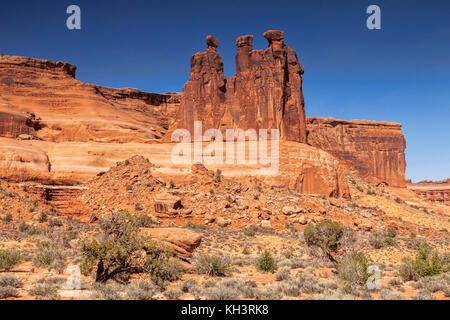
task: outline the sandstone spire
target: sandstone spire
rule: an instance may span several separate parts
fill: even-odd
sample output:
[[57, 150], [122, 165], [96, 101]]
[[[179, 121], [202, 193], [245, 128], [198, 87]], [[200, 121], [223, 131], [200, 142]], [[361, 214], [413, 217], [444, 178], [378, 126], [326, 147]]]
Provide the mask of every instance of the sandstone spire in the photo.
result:
[[240, 36], [236, 41], [238, 49], [236, 57], [236, 74], [229, 82], [223, 72], [223, 63], [220, 55], [216, 52], [218, 45], [217, 39], [210, 35], [206, 37], [207, 48], [205, 52], [197, 53], [192, 56], [190, 78], [183, 89], [180, 109], [175, 123], [169, 131], [168, 136], [176, 128], [188, 129], [193, 134], [193, 121], [202, 120], [204, 129], [214, 128], [219, 129], [231, 128], [252, 129], [279, 129], [281, 139], [306, 143], [306, 125], [302, 87], [302, 79], [303, 69], [299, 63], [295, 51], [284, 44], [284, 31], [270, 30], [264, 33], [264, 37], [269, 41], [269, 47], [265, 50], [252, 50], [253, 35]]

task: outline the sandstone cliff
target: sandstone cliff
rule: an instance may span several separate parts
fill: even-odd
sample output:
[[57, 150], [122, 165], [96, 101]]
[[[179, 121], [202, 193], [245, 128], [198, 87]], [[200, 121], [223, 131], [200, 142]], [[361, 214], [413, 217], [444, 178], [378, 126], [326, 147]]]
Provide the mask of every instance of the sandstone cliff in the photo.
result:
[[37, 139], [58, 142], [66, 141], [127, 142], [138, 142], [151, 143], [162, 137], [169, 125], [169, 116], [176, 112], [179, 102], [179, 94], [157, 94], [147, 93], [134, 89], [112, 89], [83, 83], [74, 79], [76, 67], [66, 63], [11, 56], [0, 56], [0, 117], [1, 121], [0, 130], [1, 136], [8, 137], [16, 137], [22, 134], [30, 135]]
[[354, 169], [363, 178], [377, 184], [383, 183], [390, 186], [401, 187], [405, 187], [405, 169], [406, 165], [405, 156], [405, 151], [406, 143], [401, 130], [401, 124], [388, 122], [380, 122], [360, 120], [355, 120], [349, 121], [330, 118], [319, 118], [312, 117], [307, 118], [308, 144], [326, 151], [332, 154], [350, 169]]
[[236, 57], [236, 67], [237, 73], [231, 79], [227, 79], [223, 73], [223, 62], [216, 50], [219, 42], [212, 36], [207, 37], [207, 51], [194, 54], [191, 59], [191, 67], [190, 78], [184, 87], [180, 107], [175, 124], [168, 133], [166, 140], [170, 140], [170, 134], [177, 128], [187, 129], [193, 134], [193, 121], [201, 120], [205, 129], [214, 129], [239, 128], [244, 130], [251, 129], [280, 129], [280, 139], [306, 143], [306, 129], [302, 80], [303, 69], [299, 63], [295, 51], [284, 44], [284, 35], [283, 31], [269, 30], [263, 34], [270, 44], [266, 50], [253, 50], [252, 46], [253, 36], [247, 35], [238, 38], [236, 42], [238, 49]]
[[411, 183], [410, 180], [407, 184], [407, 188], [411, 190], [416, 193], [420, 197], [430, 201], [446, 205], [450, 205], [450, 178], [442, 181], [423, 181], [416, 183]]

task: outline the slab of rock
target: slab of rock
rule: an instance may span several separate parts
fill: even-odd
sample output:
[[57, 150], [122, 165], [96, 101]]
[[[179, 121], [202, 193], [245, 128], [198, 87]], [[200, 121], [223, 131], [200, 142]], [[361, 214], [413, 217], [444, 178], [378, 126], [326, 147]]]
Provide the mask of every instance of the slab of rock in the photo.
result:
[[298, 206], [284, 206], [282, 209], [282, 213], [285, 215], [291, 215], [295, 214], [304, 213], [305, 211], [304, 209]]
[[192, 257], [193, 252], [201, 243], [202, 238], [202, 234], [195, 232], [191, 230], [179, 228], [141, 228], [143, 234], [149, 235], [154, 239], [163, 241], [168, 244], [169, 247], [176, 256], [186, 257], [187, 258]]
[[176, 210], [182, 209], [183, 207], [181, 202], [181, 198], [176, 196], [169, 193], [160, 193], [155, 196], [154, 205], [155, 212], [160, 213], [172, 214], [177, 212]]

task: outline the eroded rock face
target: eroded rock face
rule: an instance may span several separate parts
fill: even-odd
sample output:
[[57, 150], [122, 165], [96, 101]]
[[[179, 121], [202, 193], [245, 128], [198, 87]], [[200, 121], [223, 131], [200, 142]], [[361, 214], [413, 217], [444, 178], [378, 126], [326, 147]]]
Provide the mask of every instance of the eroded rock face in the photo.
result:
[[30, 181], [37, 181], [45, 183], [50, 182], [50, 170], [51, 166], [47, 154], [41, 149], [26, 142], [13, 139], [0, 138], [0, 178], [15, 182]]
[[[203, 128], [218, 128], [221, 119], [224, 113], [225, 107], [225, 96], [227, 79], [223, 72], [223, 62], [221, 56], [215, 51], [218, 46], [218, 40], [211, 36], [207, 36], [207, 48], [205, 52], [200, 52], [193, 55], [191, 59], [191, 68], [189, 81], [185, 84], [182, 95], [180, 108], [177, 114], [176, 122], [172, 129], [180, 128], [189, 130], [193, 134], [194, 132], [194, 121], [199, 120], [203, 121]], [[170, 134], [173, 130], [169, 130], [168, 140], [170, 140]]]
[[383, 183], [390, 186], [399, 187], [405, 187], [405, 169], [406, 165], [405, 156], [406, 143], [401, 130], [401, 124], [388, 122], [382, 122], [359, 120], [348, 121], [344, 120], [329, 118], [318, 118], [313, 117], [307, 118], [308, 140], [308, 144], [326, 151], [332, 154], [351, 170], [354, 169], [363, 178], [377, 184]]
[[450, 178], [442, 181], [423, 181], [416, 183], [412, 183], [408, 180], [407, 188], [413, 191], [419, 196], [424, 199], [441, 204], [450, 205]]
[[[70, 141], [75, 142], [116, 142], [120, 143], [133, 142], [151, 143], [161, 138], [166, 132], [170, 124], [169, 119], [173, 118], [179, 103], [179, 93], [155, 94], [143, 92], [135, 89], [112, 89], [83, 83], [75, 80], [75, 67], [67, 63], [12, 56], [0, 56], [0, 135], [4, 137], [16, 137], [22, 134], [26, 134], [40, 140], [56, 142]], [[29, 114], [34, 114], [36, 119], [30, 119]]]
[[195, 249], [201, 244], [202, 236], [201, 234], [187, 229], [175, 228], [141, 228], [143, 233], [150, 236], [154, 239], [158, 240], [163, 241], [167, 244], [172, 251], [174, 255], [183, 257], [187, 258], [191, 257]]
[[[236, 42], [238, 49], [236, 57], [236, 68], [237, 72], [230, 81], [223, 75], [223, 63], [220, 56], [216, 51], [218, 44], [217, 40], [211, 36], [207, 37], [207, 51], [192, 55], [190, 79], [183, 89], [180, 110], [177, 116], [177, 121], [173, 129], [178, 128], [186, 129], [193, 133], [193, 124], [195, 120], [202, 120], [204, 129], [263, 129], [279, 129], [281, 139], [306, 143], [306, 128], [302, 82], [303, 69], [299, 63], [295, 51], [284, 44], [284, 32], [271, 30], [264, 34], [269, 43], [267, 50], [252, 50], [253, 36], [247, 35], [239, 37]], [[169, 129], [169, 135], [174, 131]]]

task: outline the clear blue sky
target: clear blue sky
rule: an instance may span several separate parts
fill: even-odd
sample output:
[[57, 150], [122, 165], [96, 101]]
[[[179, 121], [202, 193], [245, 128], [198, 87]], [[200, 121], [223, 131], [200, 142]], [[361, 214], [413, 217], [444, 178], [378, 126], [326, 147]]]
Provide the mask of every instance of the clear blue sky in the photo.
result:
[[[133, 87], [152, 92], [180, 91], [189, 76], [189, 61], [192, 54], [205, 48], [205, 35], [211, 34], [217, 37], [227, 76], [231, 77], [235, 70], [234, 57], [236, 52], [235, 39], [242, 34], [254, 34], [254, 48], [264, 49], [267, 45], [262, 33], [269, 28], [285, 30], [287, 44], [295, 49], [305, 70], [304, 87], [307, 115], [351, 119], [365, 119], [401, 122], [407, 142], [407, 177], [416, 181], [424, 179], [441, 179], [450, 177], [450, 0], [389, 0], [269, 1], [119, 1], [109, 0], [83, 1], [79, 0], [35, 1], [2, 1], [0, 9], [0, 53], [66, 61], [78, 66], [77, 78], [82, 81], [113, 87]], [[69, 31], [66, 27], [66, 7], [72, 4], [80, 5], [82, 12], [82, 31]], [[380, 5], [382, 15], [382, 29], [369, 31], [366, 27], [366, 8], [371, 4]]]

